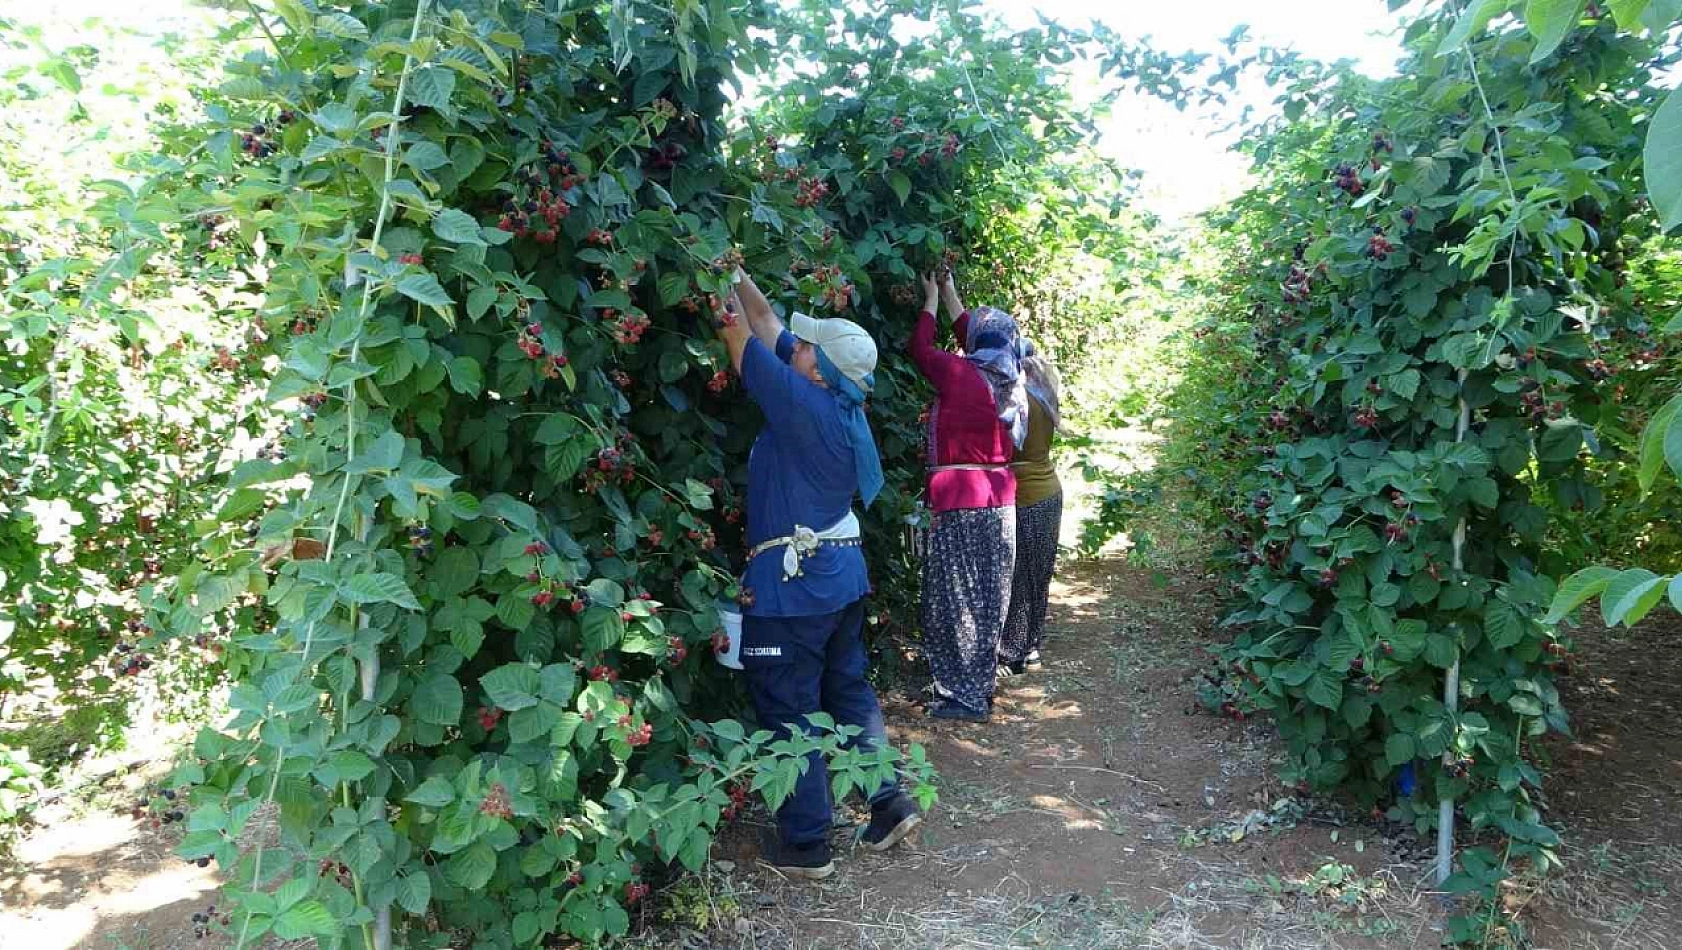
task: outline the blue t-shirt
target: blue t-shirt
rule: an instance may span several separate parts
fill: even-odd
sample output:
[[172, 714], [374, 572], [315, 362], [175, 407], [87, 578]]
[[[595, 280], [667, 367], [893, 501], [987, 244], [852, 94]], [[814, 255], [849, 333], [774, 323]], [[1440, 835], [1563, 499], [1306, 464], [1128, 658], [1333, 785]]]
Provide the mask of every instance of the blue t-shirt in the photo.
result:
[[[749, 455], [747, 503], [747, 542], [749, 549], [769, 539], [790, 535], [796, 523], [822, 532], [847, 516], [858, 488], [855, 461], [841, 407], [835, 395], [800, 375], [788, 363], [796, 344], [792, 334], [784, 330], [774, 354], [757, 339], [750, 339], [741, 361], [744, 388], [762, 409], [766, 422]], [[750, 616], [796, 617], [820, 615], [840, 610], [868, 593], [869, 583], [862, 547], [824, 544], [800, 562], [803, 574], [783, 581], [783, 546], [775, 547], [750, 560], [742, 582], [754, 592], [754, 604], [743, 611]]]

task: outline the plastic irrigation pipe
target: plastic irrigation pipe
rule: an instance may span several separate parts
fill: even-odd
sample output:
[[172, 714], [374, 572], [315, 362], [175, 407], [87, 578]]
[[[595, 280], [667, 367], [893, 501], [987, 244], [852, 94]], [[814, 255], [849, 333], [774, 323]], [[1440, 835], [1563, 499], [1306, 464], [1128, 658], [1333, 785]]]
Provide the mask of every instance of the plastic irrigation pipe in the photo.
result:
[[[1436, 881], [1440, 887], [1453, 872], [1455, 801], [1452, 797], [1444, 797], [1439, 804]], [[1444, 705], [1451, 718], [1457, 710], [1460, 675], [1459, 647], [1457, 643], [1455, 659], [1445, 675], [1443, 698]], [[1467, 531], [1467, 518], [1463, 514], [1454, 531], [1452, 542], [1452, 568], [1457, 583], [1464, 564], [1464, 553]], [[1469, 426], [1470, 407], [1464, 397], [1464, 387], [1469, 373], [1465, 368], [1458, 372], [1458, 382], [1461, 392], [1456, 432], [1456, 444], [1464, 443]], [[1452, 744], [1443, 754], [1443, 764], [1448, 766], [1453, 750]]]

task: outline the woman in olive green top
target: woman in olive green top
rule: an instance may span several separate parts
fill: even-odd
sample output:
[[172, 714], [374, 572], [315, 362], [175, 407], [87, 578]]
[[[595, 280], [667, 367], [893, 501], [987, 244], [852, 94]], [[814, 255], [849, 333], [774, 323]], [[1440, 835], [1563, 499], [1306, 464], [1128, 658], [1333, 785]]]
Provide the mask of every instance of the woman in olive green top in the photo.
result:
[[1039, 667], [1049, 588], [1057, 554], [1062, 508], [1062, 488], [1050, 457], [1053, 436], [1060, 427], [1058, 377], [1052, 365], [1024, 337], [1020, 345], [1020, 364], [1029, 397], [1027, 434], [1010, 467], [1016, 476], [1016, 520], [1017, 552], [1008, 611], [999, 646], [1001, 668], [1015, 675]]

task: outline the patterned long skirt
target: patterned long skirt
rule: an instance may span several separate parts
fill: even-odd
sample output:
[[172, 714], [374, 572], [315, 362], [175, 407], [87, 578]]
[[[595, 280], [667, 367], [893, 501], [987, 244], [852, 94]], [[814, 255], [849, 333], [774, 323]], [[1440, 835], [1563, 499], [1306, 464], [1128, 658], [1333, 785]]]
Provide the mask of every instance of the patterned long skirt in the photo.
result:
[[936, 512], [933, 516], [926, 555], [922, 567], [922, 619], [925, 643], [937, 698], [979, 713], [990, 712], [997, 668], [997, 650], [1007, 611], [1015, 556], [1017, 511], [1013, 506]]
[[1001, 638], [999, 657], [1006, 664], [1022, 664], [1030, 654], [1042, 649], [1049, 588], [1056, 561], [1061, 522], [1063, 496], [1061, 492], [1049, 498], [1017, 511], [1015, 568], [1007, 616]]

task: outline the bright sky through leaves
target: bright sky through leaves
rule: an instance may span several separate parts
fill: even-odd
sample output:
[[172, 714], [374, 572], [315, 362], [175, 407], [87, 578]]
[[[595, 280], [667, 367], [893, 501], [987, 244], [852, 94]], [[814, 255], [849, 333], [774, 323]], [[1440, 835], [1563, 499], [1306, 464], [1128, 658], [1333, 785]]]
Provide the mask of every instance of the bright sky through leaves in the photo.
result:
[[[1384, 0], [1198, 0], [1193, 16], [1185, 4], [1146, 3], [1141, 0], [985, 0], [985, 5], [1016, 27], [1033, 26], [1040, 12], [1075, 26], [1097, 18], [1127, 37], [1150, 37], [1163, 51], [1219, 51], [1221, 40], [1241, 24], [1249, 24], [1251, 38], [1270, 45], [1291, 47], [1314, 59], [1354, 59], [1361, 70], [1378, 77], [1393, 72], [1400, 49], [1395, 33], [1403, 15], [1390, 12]], [[1245, 162], [1227, 151], [1231, 136], [1219, 133], [1219, 123], [1210, 114], [1181, 113], [1149, 97], [1130, 96], [1119, 102], [1105, 131], [1102, 149], [1119, 160], [1146, 173], [1143, 186], [1147, 206], [1166, 217], [1176, 218], [1205, 209], [1237, 193], [1244, 183]], [[192, 13], [188, 0], [60, 0], [54, 6], [54, 21], [62, 27], [89, 16], [99, 16], [147, 31]], [[1259, 109], [1268, 107], [1266, 91], [1245, 89], [1245, 101]], [[26, 21], [34, 19], [18, 0], [0, 0], [0, 9], [17, 6], [11, 13]]]

